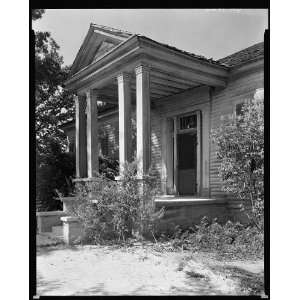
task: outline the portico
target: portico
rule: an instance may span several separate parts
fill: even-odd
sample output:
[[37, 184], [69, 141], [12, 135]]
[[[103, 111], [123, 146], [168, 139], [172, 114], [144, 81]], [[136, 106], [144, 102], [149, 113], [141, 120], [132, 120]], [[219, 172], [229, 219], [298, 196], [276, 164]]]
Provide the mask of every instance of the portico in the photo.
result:
[[[208, 165], [208, 144], [202, 145], [204, 138], [208, 138], [209, 122], [209, 88], [214, 87], [222, 87], [226, 85], [227, 72], [226, 68], [203, 58], [154, 41], [144, 36], [115, 32], [109, 32], [104, 28], [92, 24], [88, 34], [75, 60], [71, 70], [71, 76], [66, 83], [66, 87], [75, 93], [76, 121], [76, 178], [81, 179], [93, 179], [98, 172], [99, 166], [98, 160], [97, 111], [97, 102], [99, 101], [118, 104], [120, 177], [121, 177], [124, 163], [130, 160], [134, 151], [138, 162], [138, 175], [142, 178], [147, 172], [151, 163], [151, 114], [153, 109], [165, 101], [170, 102], [177, 97], [185, 93], [193, 93], [201, 89], [207, 90], [207, 104], [198, 104], [198, 109], [193, 108], [197, 119], [196, 132], [197, 147], [196, 151], [197, 159], [195, 171], [197, 175], [197, 194], [200, 194], [202, 187], [208, 187]], [[164, 193], [178, 193], [178, 181], [176, 161], [170, 161], [171, 151], [173, 158], [178, 156], [176, 143], [177, 133], [178, 117], [170, 112], [160, 115], [162, 134], [161, 140], [162, 154], [162, 165], [161, 172], [162, 188]], [[132, 134], [131, 119], [134, 112], [136, 117], [136, 146], [134, 150], [132, 143]], [[111, 43], [111, 48], [101, 50], [104, 43]]]
[[[132, 92], [131, 86], [132, 75], [127, 72], [121, 72], [116, 76], [117, 88], [117, 95], [113, 95], [117, 100], [108, 99], [97, 89], [90, 89], [83, 92], [78, 92], [75, 97], [76, 117], [76, 178], [92, 178], [97, 175], [99, 166], [98, 159], [97, 113], [97, 99], [109, 101], [118, 102], [119, 112], [119, 153], [120, 175], [122, 175], [123, 166], [125, 162], [129, 162], [131, 158], [132, 144], [132, 131], [131, 124], [132, 100], [134, 96]], [[138, 162], [138, 172], [141, 177], [146, 173], [150, 165], [150, 91], [149, 68], [147, 64], [140, 63], [135, 67], [136, 99], [136, 104], [137, 140], [136, 155]]]

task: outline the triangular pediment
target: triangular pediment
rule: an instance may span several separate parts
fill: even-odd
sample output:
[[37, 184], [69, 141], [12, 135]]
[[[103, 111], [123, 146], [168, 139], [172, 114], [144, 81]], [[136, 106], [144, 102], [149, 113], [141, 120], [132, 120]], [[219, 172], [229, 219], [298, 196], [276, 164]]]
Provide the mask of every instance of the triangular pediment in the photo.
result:
[[72, 75], [94, 62], [98, 60], [109, 51], [133, 35], [131, 33], [115, 29], [109, 27], [91, 24], [88, 32], [76, 56], [70, 71], [70, 75]]

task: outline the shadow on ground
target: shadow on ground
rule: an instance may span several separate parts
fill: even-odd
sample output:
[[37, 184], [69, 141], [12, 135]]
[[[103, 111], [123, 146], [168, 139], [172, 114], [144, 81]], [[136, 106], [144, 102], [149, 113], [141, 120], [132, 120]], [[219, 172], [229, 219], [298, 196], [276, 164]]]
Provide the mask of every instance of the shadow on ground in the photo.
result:
[[251, 272], [241, 267], [235, 266], [229, 266], [223, 265], [225, 266], [221, 266], [211, 267], [213, 270], [222, 272], [234, 280], [238, 280], [241, 293], [241, 294], [254, 295], [260, 295], [264, 290], [264, 272], [262, 271], [258, 273], [256, 272]]
[[37, 276], [38, 288], [38, 294], [43, 295], [53, 291], [58, 290], [61, 286], [61, 282], [55, 280], [50, 281], [45, 280], [42, 276], [38, 274]]
[[243, 291], [247, 292], [247, 294], [252, 295], [256, 295], [261, 293], [264, 289], [264, 272], [257, 273], [253, 273], [241, 268], [231, 266], [226, 268], [228, 270], [233, 273], [232, 274], [233, 279], [234, 278], [238, 278], [240, 282], [240, 286]]
[[99, 283], [98, 285], [93, 287], [81, 290], [80, 291], [75, 293], [74, 295], [78, 296], [81, 295], [101, 295], [105, 296], [110, 295], [109, 293], [104, 290], [104, 285], [103, 283]]
[[36, 247], [36, 253], [37, 257], [39, 255], [44, 256], [52, 254], [54, 251], [63, 250], [67, 250], [78, 251], [80, 250], [78, 246], [70, 246], [62, 244], [63, 245], [50, 246]]

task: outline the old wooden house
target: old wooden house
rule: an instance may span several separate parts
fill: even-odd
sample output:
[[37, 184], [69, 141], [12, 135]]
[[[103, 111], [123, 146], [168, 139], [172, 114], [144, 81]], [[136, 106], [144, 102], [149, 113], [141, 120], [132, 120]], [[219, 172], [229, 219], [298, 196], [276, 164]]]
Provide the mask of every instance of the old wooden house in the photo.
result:
[[239, 113], [240, 105], [246, 99], [254, 97], [263, 98], [264, 76], [264, 43], [259, 43], [219, 60], [208, 59], [200, 55], [193, 54], [153, 40], [145, 36], [94, 24], [91, 25], [72, 66], [70, 75], [65, 87], [75, 93], [76, 121], [63, 125], [69, 141], [69, 151], [76, 151], [76, 175], [78, 179], [92, 180], [99, 169], [99, 155], [118, 159], [122, 170], [122, 165], [136, 156], [138, 163], [138, 173], [141, 178], [150, 167], [156, 171], [161, 183], [161, 196], [156, 199], [156, 205], [169, 208], [168, 219], [178, 223], [191, 222], [207, 214], [219, 217], [231, 215], [235, 209], [235, 204], [222, 192], [215, 147], [210, 139], [210, 130], [220, 124], [222, 116]]

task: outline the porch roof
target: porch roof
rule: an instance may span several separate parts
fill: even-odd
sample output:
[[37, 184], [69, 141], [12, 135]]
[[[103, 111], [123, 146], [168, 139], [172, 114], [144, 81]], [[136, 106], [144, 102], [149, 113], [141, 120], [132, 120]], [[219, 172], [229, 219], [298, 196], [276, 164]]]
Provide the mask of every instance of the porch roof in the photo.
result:
[[[214, 86], [225, 86], [228, 74], [228, 68], [220, 63], [211, 59], [208, 59], [203, 56], [190, 53], [156, 41], [144, 36], [93, 24], [91, 24], [89, 31], [74, 61], [69, 79], [65, 83], [66, 87], [79, 93], [89, 89], [95, 89], [99, 94], [99, 100], [113, 103], [117, 103], [117, 85], [116, 78], [119, 73], [124, 72], [134, 74], [134, 69], [138, 64], [142, 63], [150, 66], [151, 73], [150, 80], [150, 95], [151, 99], [157, 99], [183, 92], [185, 90], [203, 85]], [[112, 46], [95, 60], [95, 55], [104, 41], [110, 41]], [[135, 94], [135, 76], [132, 76], [132, 93]]]

